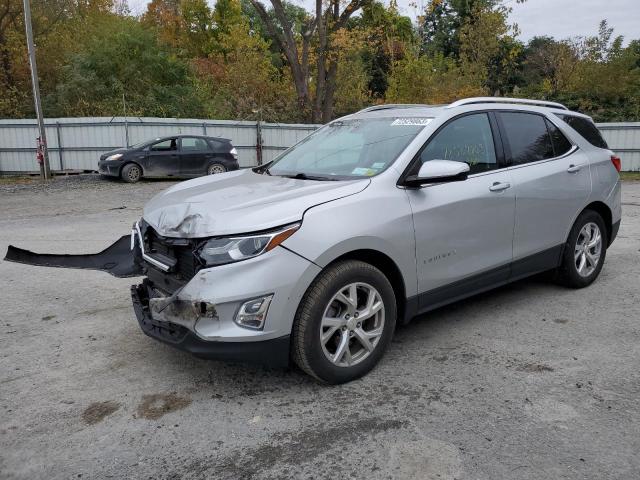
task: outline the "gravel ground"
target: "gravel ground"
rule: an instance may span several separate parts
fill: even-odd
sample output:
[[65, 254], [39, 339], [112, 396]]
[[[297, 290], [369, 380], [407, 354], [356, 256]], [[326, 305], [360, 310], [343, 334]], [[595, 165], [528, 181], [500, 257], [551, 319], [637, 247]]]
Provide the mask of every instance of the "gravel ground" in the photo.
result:
[[[199, 360], [144, 337], [135, 323], [128, 292], [130, 281], [98, 272], [32, 267], [0, 262], [0, 479], [71, 478], [260, 478], [579, 479], [634, 479], [640, 476], [640, 325], [640, 261], [640, 182], [623, 185], [624, 217], [619, 237], [610, 250], [600, 278], [592, 287], [574, 292], [539, 280], [523, 281], [430, 313], [400, 330], [380, 366], [363, 379], [339, 387], [321, 386], [297, 371], [280, 371]], [[32, 250], [65, 253], [97, 252], [128, 231], [147, 199], [172, 183], [146, 181], [134, 186], [83, 175], [56, 180], [52, 185], [0, 185], [0, 252], [10, 243]]]

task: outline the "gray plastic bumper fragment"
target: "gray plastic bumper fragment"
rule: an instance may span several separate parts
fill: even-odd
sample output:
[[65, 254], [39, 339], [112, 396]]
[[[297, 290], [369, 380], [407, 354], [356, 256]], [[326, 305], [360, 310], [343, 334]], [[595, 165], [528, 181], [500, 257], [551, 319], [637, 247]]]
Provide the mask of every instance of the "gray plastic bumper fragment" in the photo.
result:
[[53, 267], [85, 269], [104, 271], [116, 277], [132, 277], [142, 275], [142, 268], [136, 258], [135, 251], [131, 250], [131, 240], [129, 235], [125, 235], [100, 253], [77, 255], [53, 254], [39, 254], [10, 245], [4, 260], [31, 265]]

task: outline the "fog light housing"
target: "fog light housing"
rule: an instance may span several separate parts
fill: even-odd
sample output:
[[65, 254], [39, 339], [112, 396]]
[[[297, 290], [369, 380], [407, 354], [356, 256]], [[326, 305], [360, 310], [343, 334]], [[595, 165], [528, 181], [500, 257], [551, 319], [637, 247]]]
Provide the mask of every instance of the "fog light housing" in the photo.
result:
[[252, 299], [245, 302], [241, 305], [234, 319], [236, 324], [241, 327], [254, 330], [259, 330], [263, 329], [266, 317], [273, 295], [273, 293], [265, 296]]

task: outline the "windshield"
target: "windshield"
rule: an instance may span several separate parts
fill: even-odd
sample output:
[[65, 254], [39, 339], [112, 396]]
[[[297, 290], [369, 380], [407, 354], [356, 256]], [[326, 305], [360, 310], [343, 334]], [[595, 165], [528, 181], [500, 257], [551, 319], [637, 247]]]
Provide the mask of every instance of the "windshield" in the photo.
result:
[[156, 138], [152, 140], [147, 140], [134, 144], [127, 148], [134, 149], [139, 149], [144, 147], [158, 140], [160, 140], [160, 138]]
[[279, 158], [268, 168], [267, 173], [274, 175], [304, 177], [315, 179], [346, 179], [356, 177], [369, 177], [377, 175], [394, 162], [399, 155], [431, 119], [425, 118], [393, 118], [357, 119], [335, 121], [319, 129]]

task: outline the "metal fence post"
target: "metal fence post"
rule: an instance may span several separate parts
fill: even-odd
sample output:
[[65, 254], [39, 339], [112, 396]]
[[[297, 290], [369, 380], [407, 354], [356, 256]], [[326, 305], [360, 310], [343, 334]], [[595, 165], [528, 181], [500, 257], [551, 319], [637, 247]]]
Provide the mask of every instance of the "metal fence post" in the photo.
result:
[[207, 134], [207, 128], [206, 123], [203, 122], [202, 124], [203, 134], [204, 135], [206, 136]]
[[262, 165], [263, 153], [263, 142], [261, 132], [261, 122], [259, 119], [256, 123], [256, 152], [257, 166]]
[[128, 122], [126, 116], [125, 119], [124, 125], [125, 129], [125, 142], [127, 149], [129, 146], [129, 135]]
[[63, 148], [61, 138], [61, 127], [59, 122], [56, 122], [56, 130], [58, 149], [59, 161], [60, 171], [64, 171], [63, 156]]

